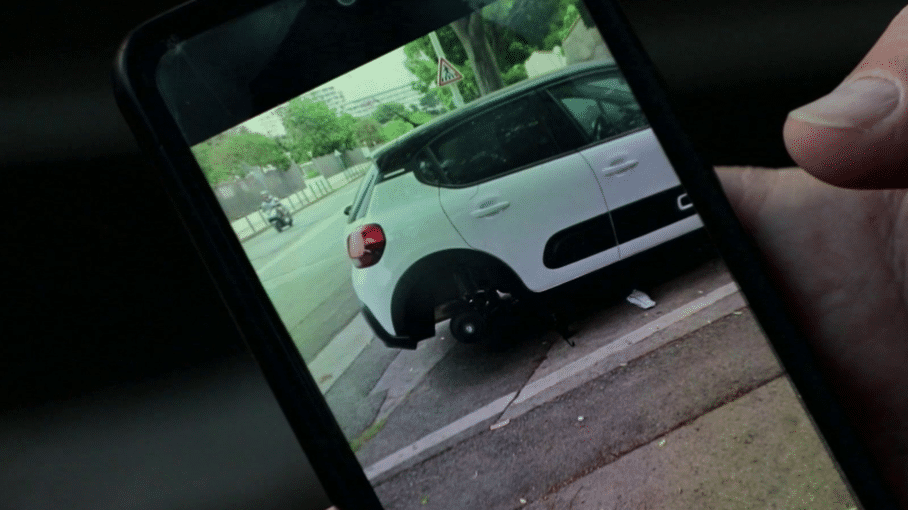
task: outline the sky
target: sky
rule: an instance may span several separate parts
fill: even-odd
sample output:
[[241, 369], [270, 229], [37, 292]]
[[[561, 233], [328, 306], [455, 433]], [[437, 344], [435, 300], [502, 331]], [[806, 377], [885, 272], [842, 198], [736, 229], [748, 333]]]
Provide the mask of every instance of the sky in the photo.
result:
[[341, 92], [347, 101], [352, 101], [387, 90], [408, 84], [418, 78], [409, 72], [404, 65], [406, 58], [402, 47], [401, 47], [348, 73], [325, 84], [325, 86], [333, 86]]
[[[404, 65], [406, 57], [401, 47], [325, 84], [320, 88], [332, 86], [341, 92], [348, 103], [368, 96], [411, 83], [417, 78], [406, 69]], [[271, 136], [282, 136], [285, 132], [276, 113], [272, 110], [243, 123], [250, 131], [265, 134]]]

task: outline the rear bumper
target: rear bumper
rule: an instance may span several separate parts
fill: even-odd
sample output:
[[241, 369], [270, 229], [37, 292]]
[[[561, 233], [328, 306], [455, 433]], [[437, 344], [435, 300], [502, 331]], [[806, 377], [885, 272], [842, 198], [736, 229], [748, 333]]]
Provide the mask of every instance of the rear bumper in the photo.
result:
[[385, 330], [369, 309], [363, 305], [362, 312], [364, 317], [371, 328], [386, 346], [393, 348], [408, 349], [412, 350], [416, 348], [418, 341], [408, 336], [397, 336], [392, 334]]

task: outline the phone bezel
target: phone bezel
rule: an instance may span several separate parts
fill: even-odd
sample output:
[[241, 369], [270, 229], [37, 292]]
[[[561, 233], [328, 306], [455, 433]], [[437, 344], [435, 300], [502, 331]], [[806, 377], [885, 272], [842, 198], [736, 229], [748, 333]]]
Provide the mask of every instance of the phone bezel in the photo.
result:
[[[183, 40], [275, 2], [271, 0], [227, 1], [202, 0], [182, 5], [140, 26], [127, 37], [117, 57], [113, 86], [121, 109], [143, 149], [164, 172], [164, 183], [210, 273], [331, 500], [340, 508], [382, 508], [375, 493], [277, 314], [193, 156], [179, 126], [157, 88], [156, 75], [159, 62], [175, 40]], [[659, 76], [615, 0], [584, 0], [591, 14], [695, 206], [711, 234], [716, 247], [737, 282], [856, 498], [867, 508], [896, 508], [894, 500], [819, 370], [809, 346], [788, 315], [779, 292], [766, 275], [758, 250], [735, 216], [712, 169], [702, 161], [672, 113]], [[385, 13], [427, 5], [413, 0], [390, 2], [359, 0], [359, 6], [381, 6]], [[258, 114], [291, 98], [294, 94], [277, 92], [268, 104], [258, 104]], [[329, 3], [341, 11], [348, 8], [326, 0], [311, 0], [330, 12]], [[467, 13], [466, 7], [451, 7], [458, 2], [435, 2]], [[377, 57], [385, 52], [378, 44], [372, 51]], [[307, 89], [301, 83], [295, 95]]]

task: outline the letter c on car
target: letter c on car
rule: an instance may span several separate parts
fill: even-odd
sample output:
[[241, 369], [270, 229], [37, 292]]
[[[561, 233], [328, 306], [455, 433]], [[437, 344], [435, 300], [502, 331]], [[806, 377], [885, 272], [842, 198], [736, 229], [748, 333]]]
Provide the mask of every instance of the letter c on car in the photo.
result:
[[687, 193], [682, 193], [684, 194], [679, 195], [677, 199], [677, 206], [680, 211], [683, 211], [691, 208], [693, 205], [690, 201]]

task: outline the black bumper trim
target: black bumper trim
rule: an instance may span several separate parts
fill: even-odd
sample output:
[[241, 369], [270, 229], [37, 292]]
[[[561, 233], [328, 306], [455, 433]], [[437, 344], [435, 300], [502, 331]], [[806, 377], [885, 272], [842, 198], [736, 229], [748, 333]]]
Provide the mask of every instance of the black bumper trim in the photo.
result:
[[363, 305], [362, 312], [368, 324], [375, 333], [388, 347], [406, 349], [412, 350], [416, 349], [418, 341], [406, 336], [395, 336], [386, 331], [367, 307]]

